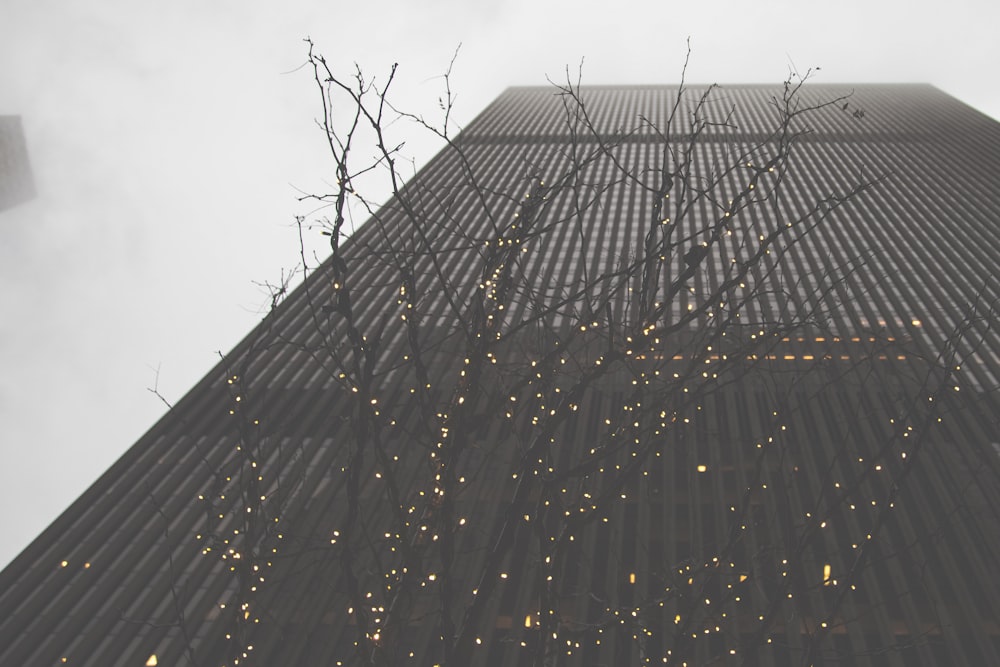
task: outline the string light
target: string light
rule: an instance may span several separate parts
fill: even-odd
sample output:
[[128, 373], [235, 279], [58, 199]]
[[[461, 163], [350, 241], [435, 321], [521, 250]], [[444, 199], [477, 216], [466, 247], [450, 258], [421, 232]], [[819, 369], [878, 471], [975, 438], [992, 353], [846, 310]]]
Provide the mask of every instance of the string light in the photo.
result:
[[[796, 414], [778, 421], [778, 411], [772, 412], [775, 420], [766, 427], [747, 435], [739, 434], [739, 457], [753, 457], [750, 463], [734, 456], [729, 460], [730, 452], [709, 451], [700, 401], [718, 379], [744, 362], [812, 362], [824, 359], [835, 363], [835, 355], [820, 355], [813, 350], [786, 349], [799, 343], [806, 344], [802, 338], [793, 340], [779, 330], [759, 329], [748, 334], [751, 341], [764, 340], [762, 348], [744, 355], [735, 345], [729, 347], [719, 342], [726, 332], [712, 338], [712, 345], [690, 346], [681, 353], [669, 347], [677, 345], [675, 332], [665, 333], [662, 344], [660, 339], [649, 340], [661, 322], [629, 323], [625, 315], [596, 321], [590, 311], [573, 312], [570, 303], [561, 309], [574, 314], [565, 320], [577, 330], [561, 342], [568, 348], [590, 344], [601, 353], [586, 349], [576, 358], [570, 355], [571, 370], [564, 374], [574, 380], [573, 372], [622, 392], [637, 392], [621, 400], [622, 416], [584, 421], [596, 413], [590, 398], [572, 394], [572, 380], [566, 386], [557, 386], [564, 379], [553, 370], [568, 364], [565, 358], [559, 358], [558, 366], [551, 358], [531, 359], [530, 365], [519, 364], [515, 356], [499, 344], [502, 312], [522, 307], [504, 294], [512, 274], [498, 267], [503, 265], [494, 258], [522, 242], [509, 234], [517, 226], [511, 222], [503, 229], [502, 217], [497, 218], [499, 230], [480, 244], [476, 243], [484, 269], [470, 288], [486, 309], [480, 320], [482, 329], [469, 336], [467, 355], [461, 369], [435, 387], [446, 386], [454, 378], [455, 392], [448, 393], [435, 404], [437, 421], [429, 421], [433, 439], [424, 441], [419, 430], [400, 416], [401, 431], [412, 439], [412, 448], [419, 452], [422, 466], [433, 472], [433, 482], [413, 492], [392, 490], [402, 495], [392, 511], [410, 519], [390, 530], [374, 529], [352, 533], [349, 529], [342, 537], [338, 530], [332, 530], [328, 548], [331, 554], [342, 555], [369, 532], [392, 543], [393, 560], [365, 562], [365, 568], [380, 570], [380, 592], [366, 592], [365, 598], [393, 597], [389, 593], [394, 585], [401, 590], [413, 590], [401, 562], [430, 564], [439, 569], [433, 573], [422, 568], [411, 576], [426, 582], [440, 582], [435, 591], [453, 583], [455, 574], [433, 559], [452, 548], [452, 554], [468, 554], [463, 548], [428, 546], [446, 541], [493, 535], [475, 503], [462, 496], [460, 486], [467, 480], [461, 473], [468, 472], [472, 485], [488, 488], [490, 500], [510, 488], [530, 489], [524, 496], [531, 499], [516, 506], [512, 503], [504, 518], [509, 518], [509, 529], [522, 537], [525, 531], [539, 531], [523, 541], [532, 545], [524, 553], [515, 553], [514, 562], [502, 562], [488, 572], [493, 581], [485, 585], [492, 596], [496, 580], [510, 580], [514, 586], [527, 586], [522, 578], [532, 577], [532, 568], [541, 568], [546, 577], [538, 581], [553, 582], [554, 591], [570, 562], [566, 545], [578, 539], [589, 547], [608, 534], [617, 536], [625, 520], [622, 506], [646, 519], [647, 502], [655, 493], [683, 499], [691, 515], [683, 515], [686, 522], [690, 519], [689, 535], [684, 528], [670, 526], [693, 543], [702, 530], [710, 530], [696, 525], [704, 499], [692, 500], [699, 493], [717, 493], [713, 484], [727, 484], [725, 494], [738, 495], [745, 488], [744, 496], [730, 505], [723, 529], [746, 531], [750, 525], [756, 536], [766, 535], [774, 520], [767, 512], [780, 502], [780, 493], [803, 493], [804, 510], [812, 499], [806, 494], [807, 477], [816, 476], [816, 461], [784, 467], [774, 460], [793, 461], [800, 453], [794, 443], [794, 438], [805, 438], [800, 427], [796, 432]], [[682, 595], [661, 584], [659, 571], [666, 571], [671, 549], [658, 543], [658, 537], [642, 544], [645, 550], [654, 542], [660, 552], [641, 556], [650, 563], [630, 561], [623, 555], [615, 567], [636, 569], [624, 569], [636, 606], [606, 607], [636, 643], [663, 631], [648, 613], [654, 606], [668, 619], [673, 615], [674, 636], [658, 635], [666, 647], [675, 636], [694, 640], [724, 632], [722, 621], [745, 612], [756, 596], [745, 593], [755, 587], [763, 594], [792, 599], [791, 573], [814, 572], [816, 562], [806, 550], [778, 559], [781, 554], [775, 543], [764, 543], [756, 557], [765, 562], [763, 565], [746, 556], [731, 557], [731, 548], [677, 568], [677, 581], [671, 585], [686, 589]], [[529, 600], [533, 612], [524, 615], [523, 630], [539, 629], [529, 642], [561, 641], [569, 656], [580, 643], [564, 638], [568, 632], [589, 633], [595, 646], [600, 646], [604, 627], [611, 627], [609, 623], [585, 631], [572, 626], [551, 604], [548, 607], [538, 599]], [[707, 300], [703, 288], [689, 283], [681, 293], [690, 295], [690, 300], [677, 303], [678, 317], [684, 308], [698, 318], [717, 321], [740, 315], [729, 310], [738, 308], [739, 298], [732, 294], [710, 294]], [[364, 483], [378, 489], [358, 496], [367, 502], [390, 496], [390, 484], [399, 481], [392, 466], [381, 460], [374, 464], [369, 458], [364, 465], [338, 460], [333, 470], [344, 474], [338, 480], [364, 474]], [[337, 373], [354, 396], [354, 404], [393, 409], [391, 392], [380, 392], [377, 399], [369, 381], [363, 379], [356, 369]], [[372, 629], [384, 619], [384, 609], [392, 606], [373, 603], [365, 608], [351, 606], [346, 609], [353, 628], [368, 622], [367, 638], [377, 645], [384, 638], [391, 642], [392, 634]], [[756, 228], [738, 229], [746, 204], [742, 198], [728, 200], [728, 206], [714, 209], [722, 223], [733, 226], [725, 230], [727, 239], [735, 232], [751, 241]], [[204, 533], [221, 560], [244, 561], [255, 557], [248, 538], [219, 546], [219, 531]], [[493, 428], [491, 409], [503, 416], [502, 443], [511, 444], [510, 453], [485, 452], [493, 442], [484, 444], [469, 432], [481, 426]], [[819, 517], [833, 516], [833, 510], [814, 506], [813, 512], [804, 512], [807, 520], [795, 528], [806, 543], [823, 544], [824, 537], [814, 537], [809, 531], [827, 527], [827, 520]], [[545, 200], [545, 191], [532, 187], [511, 217], [530, 234], [535, 202]], [[399, 320], [416, 327], [422, 313], [412, 313], [420, 293], [405, 283], [398, 286], [397, 305], [406, 307]], [[863, 506], [880, 507], [874, 499], [860, 498], [862, 491], [868, 492], [868, 486], [846, 483], [843, 489], [839, 480], [832, 483], [841, 496], [836, 497], [853, 511], [856, 504], [847, 500], [849, 491], [860, 497], [854, 499]], [[230, 522], [239, 509], [222, 508], [227, 495], [213, 493], [198, 495], [199, 501], [225, 510], [217, 515], [221, 523], [226, 516]], [[757, 179], [775, 173], [775, 166], [755, 167], [752, 160], [745, 165], [754, 172], [745, 188], [748, 192], [763, 182], [762, 190], [767, 190], [766, 182]], [[430, 396], [431, 382], [409, 380], [401, 389], [410, 396]], [[243, 515], [265, 515], [267, 494], [258, 495], [259, 502], [241, 506]], [[861, 476], [884, 471], [880, 462], [871, 467], [859, 455], [856, 473]], [[238, 394], [232, 400], [241, 405], [230, 408], [230, 415], [240, 415], [254, 394]], [[462, 456], [483, 456], [482, 468], [465, 470]], [[388, 420], [373, 419], [367, 425], [380, 437]], [[830, 564], [823, 564], [823, 586], [835, 585]], [[344, 276], [332, 285], [336, 291], [349, 291], [352, 280]], [[229, 502], [237, 505], [247, 496], [234, 488]], [[419, 557], [403, 558], [396, 549], [419, 550]], [[670, 217], [655, 215], [648, 224], [668, 225]], [[658, 249], [652, 258], [669, 265], [667, 254]], [[780, 576], [766, 571], [766, 566], [781, 562]], [[373, 437], [365, 454], [373, 458], [378, 440]], [[516, 625], [517, 611], [508, 612], [507, 626]], [[618, 400], [608, 398], [614, 392], [602, 386], [601, 400]], [[691, 475], [692, 462], [696, 473], [707, 473], [711, 466], [713, 476], [697, 477]], [[731, 288], [747, 289], [745, 275]], [[716, 541], [719, 535], [701, 535], [707, 545]], [[582, 456], [575, 460], [573, 448], [582, 442]], [[404, 355], [405, 368], [413, 368], [414, 358]], [[660, 392], [644, 407], [639, 399]], [[768, 234], [758, 234], [762, 245], [773, 240]], [[735, 592], [753, 577], [751, 584], [743, 587], [746, 598]], [[737, 545], [749, 544], [751, 538], [737, 537]], [[769, 618], [759, 614], [762, 623], [780, 615], [780, 609]], [[576, 427], [576, 439], [562, 435]], [[242, 603], [245, 618], [249, 618], [249, 603]], [[684, 363], [698, 366], [697, 370], [683, 370]], [[748, 329], [739, 330], [740, 340], [745, 341]], [[688, 221], [680, 218], [674, 224], [675, 230]], [[475, 636], [474, 645], [484, 644], [484, 637]], [[613, 373], [621, 373], [623, 380], [617, 385]], [[827, 342], [825, 336], [815, 336], [815, 343]], [[418, 454], [406, 452], [410, 464]], [[660, 466], [651, 470], [650, 461], [660, 461]], [[682, 511], [670, 516], [670, 522], [682, 516]], [[655, 528], [659, 530], [669, 523], [664, 519]], [[472, 589], [472, 598], [479, 597], [479, 588]], [[624, 583], [620, 575], [614, 578], [619, 587]], [[384, 360], [387, 368], [399, 359]], [[776, 347], [764, 351], [764, 347], [776, 341]], [[227, 383], [241, 384], [235, 375]], [[844, 361], [862, 357], [842, 355]], [[667, 664], [671, 648], [661, 660]], [[377, 410], [361, 414], [380, 416]], [[257, 461], [250, 462], [249, 466], [256, 471]], [[778, 578], [775, 589], [766, 589]], [[539, 583], [538, 597], [546, 584]], [[889, 474], [898, 462], [887, 466]], [[798, 508], [794, 516], [801, 518], [803, 514]], [[703, 594], [718, 589], [710, 598]], [[754, 514], [762, 508], [763, 519]], [[919, 320], [911, 320], [914, 327], [920, 326]], [[484, 369], [497, 368], [484, 376]], [[906, 452], [900, 452], [900, 459], [907, 459]], [[395, 446], [379, 442], [381, 448]], [[736, 649], [728, 649], [730, 655], [736, 655]], [[730, 485], [728, 476], [738, 480]], [[788, 469], [799, 475], [786, 475]], [[527, 646], [529, 641], [521, 640], [521, 646]], [[210, 553], [211, 546], [203, 552]]]

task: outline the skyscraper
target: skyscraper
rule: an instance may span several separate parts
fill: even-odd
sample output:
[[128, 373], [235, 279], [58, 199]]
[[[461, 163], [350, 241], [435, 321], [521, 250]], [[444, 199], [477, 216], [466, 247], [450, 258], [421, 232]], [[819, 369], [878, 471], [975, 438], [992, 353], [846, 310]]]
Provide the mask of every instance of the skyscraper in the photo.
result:
[[[655, 87], [509, 88], [350, 238], [342, 241], [336, 196], [329, 230], [335, 252], [0, 575], [0, 663], [98, 665], [335, 664], [571, 665], [720, 664], [977, 665], [999, 663], [1000, 447], [998, 433], [997, 247], [1000, 242], [1000, 126], [931, 87], [918, 85], [828, 86], [688, 88]], [[353, 196], [346, 166], [339, 174], [344, 199]]]
[[18, 116], [0, 116], [0, 211], [28, 200], [34, 196], [34, 187], [29, 165], [26, 147], [20, 120]]

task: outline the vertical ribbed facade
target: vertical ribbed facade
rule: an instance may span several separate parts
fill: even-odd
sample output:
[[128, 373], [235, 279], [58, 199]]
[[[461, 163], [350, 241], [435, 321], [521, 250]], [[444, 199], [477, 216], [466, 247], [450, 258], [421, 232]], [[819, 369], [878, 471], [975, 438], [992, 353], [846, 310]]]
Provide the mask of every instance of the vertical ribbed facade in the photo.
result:
[[[1000, 291], [1000, 125], [927, 85], [828, 86], [803, 87], [802, 106], [853, 96], [789, 124], [796, 145], [779, 170], [754, 172], [778, 137], [780, 86], [723, 86], [696, 108], [704, 89], [691, 88], [675, 110], [675, 87], [583, 87], [586, 120], [553, 89], [512, 88], [503, 93], [329, 261], [321, 266], [0, 575], [0, 665], [225, 665], [237, 643], [257, 665], [437, 664], [456, 654], [474, 665], [1000, 665], [1000, 462], [998, 302]], [[651, 193], [663, 170], [665, 144], [680, 163], [661, 222], [670, 233], [649, 287], [640, 257], [650, 246]], [[477, 331], [504, 333], [485, 349], [468, 335], [479, 312], [492, 312]], [[636, 329], [648, 293], [660, 335]], [[442, 627], [470, 640], [467, 653], [448, 653]], [[740, 192], [775, 192], [765, 205], [741, 205]], [[473, 388], [465, 385], [479, 349], [490, 350]], [[472, 308], [481, 293], [505, 305], [503, 313]], [[509, 294], [490, 293], [490, 278], [510, 274]], [[460, 453], [441, 454], [454, 439], [449, 423], [462, 424]], [[846, 195], [868, 178], [878, 182], [855, 197]], [[500, 262], [489, 248], [519, 248]], [[692, 141], [692, 113], [705, 123]]]

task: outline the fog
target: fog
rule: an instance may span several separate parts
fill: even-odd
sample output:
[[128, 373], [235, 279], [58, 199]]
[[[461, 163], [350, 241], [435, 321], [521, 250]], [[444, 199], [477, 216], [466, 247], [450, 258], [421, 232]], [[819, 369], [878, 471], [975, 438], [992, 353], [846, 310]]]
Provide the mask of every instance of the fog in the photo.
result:
[[[397, 62], [396, 100], [402, 106], [434, 118], [444, 70], [461, 43], [452, 78], [457, 127], [467, 122], [508, 85], [544, 84], [582, 66], [584, 83], [676, 83], [690, 36], [692, 51], [689, 82], [781, 82], [790, 70], [821, 66], [818, 82], [929, 82], [994, 118], [1000, 118], [1000, 89], [993, 83], [1000, 56], [994, 28], [1000, 23], [1000, 4], [994, 1], [801, 3], [783, 2], [644, 3], [550, 2], [286, 2], [172, 2], [5, 0], [0, 7], [0, 114], [21, 115], [38, 197], [0, 215], [0, 564], [12, 559], [164, 413], [165, 406], [149, 387], [176, 401], [261, 318], [270, 300], [260, 283], [275, 281], [300, 262], [295, 216], [322, 217], [301, 193], [326, 191], [332, 170], [314, 121], [319, 109], [302, 39], [310, 36], [340, 74], [350, 74], [354, 62], [381, 81]], [[417, 167], [440, 147], [431, 139], [414, 137], [403, 149]], [[307, 249], [322, 252], [323, 238], [307, 233]]]

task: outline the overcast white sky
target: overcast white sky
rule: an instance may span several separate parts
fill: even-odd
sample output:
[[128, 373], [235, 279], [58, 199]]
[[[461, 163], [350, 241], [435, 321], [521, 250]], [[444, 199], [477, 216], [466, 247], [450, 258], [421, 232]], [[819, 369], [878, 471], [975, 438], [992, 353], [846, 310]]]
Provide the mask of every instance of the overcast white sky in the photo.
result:
[[[905, 0], [649, 2], [425, 0], [421, 2], [254, 1], [0, 0], [0, 114], [21, 115], [39, 196], [0, 215], [0, 566], [9, 561], [163, 414], [163, 405], [148, 392], [159, 368], [159, 390], [170, 400], [178, 399], [258, 321], [269, 299], [253, 281], [275, 280], [298, 260], [294, 215], [311, 213], [296, 193], [321, 190], [331, 171], [312, 121], [317, 109], [305, 59], [304, 37], [311, 36], [332, 63], [347, 71], [353, 61], [380, 75], [398, 61], [401, 99], [413, 109], [433, 109], [451, 53], [463, 43], [454, 73], [458, 124], [469, 121], [507, 85], [540, 84], [584, 60], [585, 83], [676, 83], [689, 35], [693, 50], [689, 82], [780, 82], [793, 61], [799, 69], [821, 65], [820, 82], [929, 82], [995, 118], [1000, 118], [998, 1], [954, 0], [948, 3]], [[418, 163], [428, 158], [436, 145], [416, 141], [411, 149]]]

